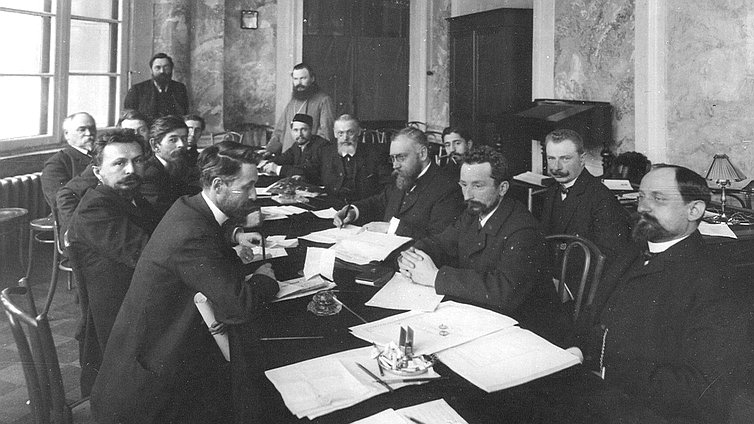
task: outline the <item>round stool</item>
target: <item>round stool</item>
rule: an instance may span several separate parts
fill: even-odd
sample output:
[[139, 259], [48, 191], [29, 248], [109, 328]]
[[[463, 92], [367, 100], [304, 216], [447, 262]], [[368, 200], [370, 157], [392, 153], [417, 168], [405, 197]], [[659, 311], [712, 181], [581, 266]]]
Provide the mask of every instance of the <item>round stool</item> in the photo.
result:
[[13, 208], [0, 208], [0, 238], [4, 238], [9, 235], [16, 234], [19, 254], [19, 262], [22, 268], [24, 255], [23, 248], [23, 235], [28, 223], [28, 210], [23, 208]]
[[[29, 234], [28, 257], [27, 268], [25, 277], [28, 284], [30, 284], [30, 276], [33, 268], [34, 252], [34, 247], [36, 243], [49, 244], [55, 244], [54, 229], [54, 222], [51, 216], [44, 217], [32, 220], [29, 224]], [[55, 260], [53, 260], [53, 273], [56, 274], [57, 264]], [[58, 253], [55, 249], [54, 254]]]

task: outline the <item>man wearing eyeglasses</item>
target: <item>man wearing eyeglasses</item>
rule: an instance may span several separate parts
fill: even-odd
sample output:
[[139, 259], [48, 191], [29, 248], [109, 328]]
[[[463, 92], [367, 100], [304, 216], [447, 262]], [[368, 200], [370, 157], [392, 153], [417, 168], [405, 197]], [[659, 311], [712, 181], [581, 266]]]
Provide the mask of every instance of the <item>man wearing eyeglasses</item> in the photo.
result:
[[334, 219], [334, 224], [339, 227], [352, 222], [362, 225], [371, 231], [393, 234], [415, 238], [422, 238], [440, 232], [453, 223], [462, 211], [463, 199], [458, 182], [442, 172], [429, 156], [427, 137], [421, 130], [409, 127], [403, 129], [396, 134], [390, 145], [390, 157], [393, 167], [394, 184], [390, 184], [380, 193], [341, 209]]

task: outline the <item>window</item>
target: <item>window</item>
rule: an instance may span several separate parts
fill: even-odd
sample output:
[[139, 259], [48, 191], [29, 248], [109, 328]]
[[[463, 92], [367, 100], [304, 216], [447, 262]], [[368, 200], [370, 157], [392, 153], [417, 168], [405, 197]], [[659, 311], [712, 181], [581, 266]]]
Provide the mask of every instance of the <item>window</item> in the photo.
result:
[[19, 151], [59, 142], [62, 135], [61, 124], [64, 117], [73, 112], [86, 111], [94, 117], [99, 127], [114, 125], [117, 116], [121, 91], [125, 89], [124, 74], [128, 37], [125, 37], [127, 25], [124, 19], [128, 0], [0, 0], [0, 55], [0, 94], [0, 115], [4, 124], [0, 126], [0, 151]]

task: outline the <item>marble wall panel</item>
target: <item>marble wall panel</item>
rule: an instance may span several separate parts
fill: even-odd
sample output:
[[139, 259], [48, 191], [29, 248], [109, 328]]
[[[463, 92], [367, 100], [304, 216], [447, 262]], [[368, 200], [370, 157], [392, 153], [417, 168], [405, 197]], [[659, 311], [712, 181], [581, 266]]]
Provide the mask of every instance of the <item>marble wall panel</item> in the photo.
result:
[[154, 53], [163, 52], [171, 56], [174, 62], [173, 80], [187, 83], [190, 77], [190, 69], [191, 51], [189, 27], [191, 22], [190, 13], [190, 2], [186, 0], [155, 0], [153, 16], [154, 22]]
[[191, 17], [191, 64], [190, 69], [191, 75], [189, 89], [192, 111], [202, 116], [205, 120], [207, 127], [206, 132], [220, 132], [224, 129], [223, 116], [223, 98], [224, 64], [223, 55], [225, 20], [225, 2], [221, 0], [205, 0], [194, 2]]
[[667, 46], [667, 104], [668, 161], [686, 166], [700, 173], [705, 173], [715, 153], [726, 153], [747, 176], [754, 177], [754, 114], [752, 107], [754, 103], [754, 3], [746, 0], [731, 0], [711, 2], [703, 0], [669, 0], [666, 26]]
[[433, 74], [427, 79], [427, 122], [430, 128], [440, 130], [449, 124], [449, 36], [449, 25], [446, 19], [450, 17], [451, 0], [441, 0], [432, 3], [432, 17], [429, 25], [430, 41], [428, 45], [428, 63], [429, 69]]
[[[225, 0], [225, 34], [223, 50], [224, 70], [224, 97], [223, 102], [225, 127], [231, 129], [243, 123], [250, 123], [275, 125], [275, 79], [277, 2], [273, 0]], [[240, 11], [249, 9], [259, 11], [259, 30], [240, 30]]]
[[611, 102], [614, 108], [612, 149], [620, 151], [632, 151], [634, 147], [634, 0], [564, 0], [555, 3], [555, 64], [554, 75], [555, 97], [561, 99]]

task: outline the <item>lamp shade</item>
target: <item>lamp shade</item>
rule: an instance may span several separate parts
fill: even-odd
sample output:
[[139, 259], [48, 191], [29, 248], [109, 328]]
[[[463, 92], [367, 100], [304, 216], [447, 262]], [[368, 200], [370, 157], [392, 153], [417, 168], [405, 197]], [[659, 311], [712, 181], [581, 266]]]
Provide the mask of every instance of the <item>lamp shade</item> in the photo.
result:
[[725, 154], [715, 154], [712, 163], [709, 168], [706, 175], [706, 180], [717, 181], [735, 181], [737, 182], [746, 179], [745, 175], [731, 163], [730, 158]]

